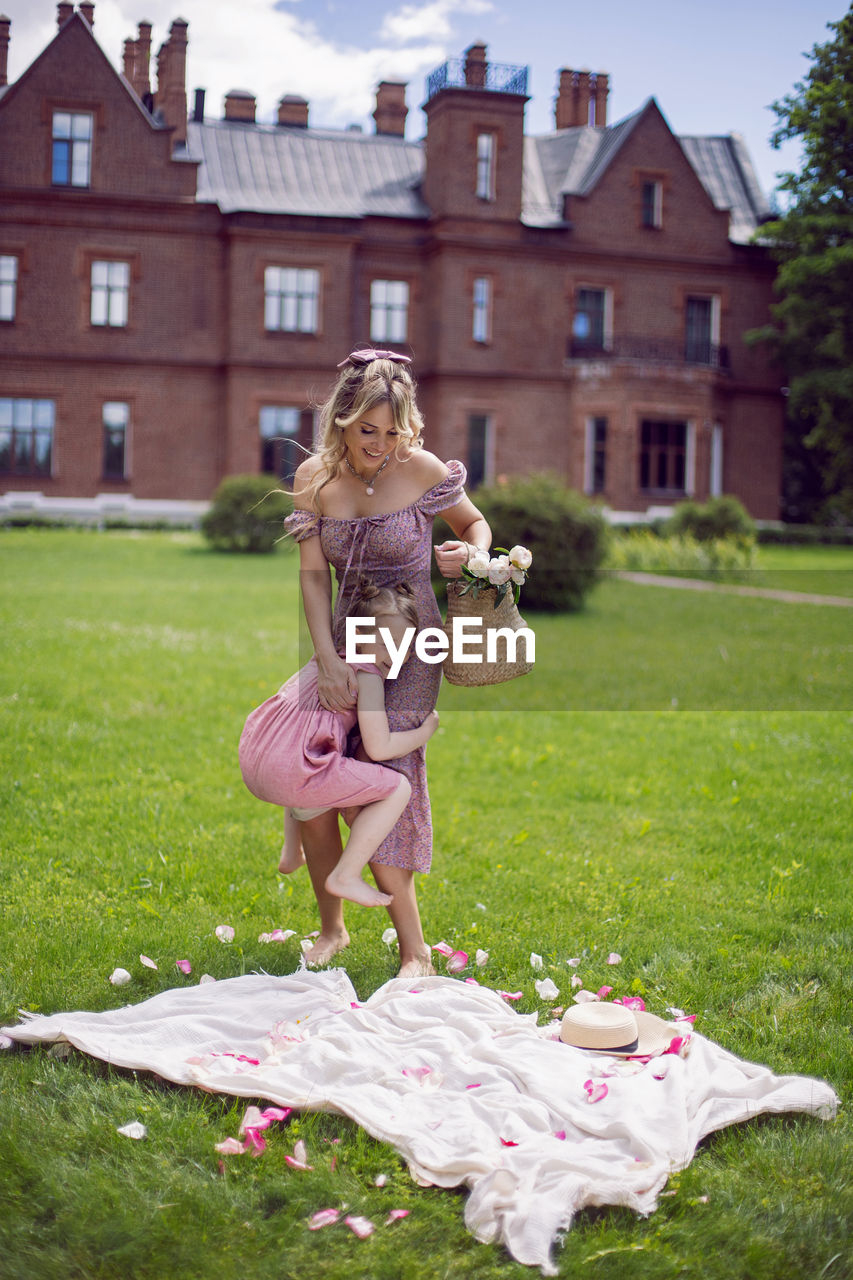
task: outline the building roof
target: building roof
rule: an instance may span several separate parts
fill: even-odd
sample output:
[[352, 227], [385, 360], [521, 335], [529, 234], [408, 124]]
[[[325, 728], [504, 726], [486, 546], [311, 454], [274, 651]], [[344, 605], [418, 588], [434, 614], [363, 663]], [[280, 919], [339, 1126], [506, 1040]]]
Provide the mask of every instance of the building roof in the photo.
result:
[[[189, 122], [186, 156], [200, 162], [197, 200], [216, 203], [222, 210], [353, 218], [374, 216], [425, 220], [430, 212], [419, 191], [424, 169], [423, 144], [391, 135], [372, 135], [353, 130], [329, 130], [227, 121]], [[647, 106], [614, 125], [576, 127], [525, 139], [522, 221], [533, 227], [563, 226], [563, 196], [588, 196], [645, 112]], [[716, 208], [730, 210], [730, 239], [745, 244], [770, 211], [742, 139], [737, 134], [717, 137], [684, 137], [678, 141]]]

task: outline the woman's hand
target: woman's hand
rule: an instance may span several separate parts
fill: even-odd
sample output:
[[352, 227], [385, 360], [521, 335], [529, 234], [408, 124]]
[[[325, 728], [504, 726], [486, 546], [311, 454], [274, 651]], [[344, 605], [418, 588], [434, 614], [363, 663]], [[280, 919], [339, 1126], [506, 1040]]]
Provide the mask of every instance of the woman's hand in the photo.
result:
[[322, 663], [318, 662], [318, 698], [321, 706], [328, 710], [339, 712], [345, 711], [356, 705], [358, 690], [357, 677], [350, 666], [337, 656]]
[[436, 562], [440, 572], [445, 578], [460, 578], [462, 566], [467, 563], [471, 549], [468, 543], [462, 541], [450, 540], [435, 546]]
[[434, 708], [428, 714], [421, 726], [427, 733], [427, 740], [433, 736], [439, 726], [439, 713]]

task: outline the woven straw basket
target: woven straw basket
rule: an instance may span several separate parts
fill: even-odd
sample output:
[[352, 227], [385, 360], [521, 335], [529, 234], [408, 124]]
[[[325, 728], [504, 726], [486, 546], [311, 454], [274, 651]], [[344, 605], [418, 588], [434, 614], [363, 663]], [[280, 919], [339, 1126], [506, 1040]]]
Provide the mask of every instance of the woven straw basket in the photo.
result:
[[[530, 672], [534, 664], [526, 659], [526, 642], [518, 640], [515, 662], [508, 661], [506, 641], [499, 639], [497, 645], [497, 661], [486, 662], [486, 634], [488, 628], [503, 628], [518, 631], [527, 625], [519, 613], [510, 589], [495, 609], [497, 588], [489, 586], [481, 587], [476, 599], [471, 591], [461, 594], [462, 581], [447, 580], [447, 611], [444, 630], [452, 646], [443, 664], [444, 677], [453, 685], [478, 686], [498, 684]], [[482, 640], [479, 649], [482, 662], [455, 663], [452, 658], [453, 620], [460, 617], [479, 617], [483, 619]], [[474, 636], [466, 638], [465, 649], [468, 654], [478, 653]]]

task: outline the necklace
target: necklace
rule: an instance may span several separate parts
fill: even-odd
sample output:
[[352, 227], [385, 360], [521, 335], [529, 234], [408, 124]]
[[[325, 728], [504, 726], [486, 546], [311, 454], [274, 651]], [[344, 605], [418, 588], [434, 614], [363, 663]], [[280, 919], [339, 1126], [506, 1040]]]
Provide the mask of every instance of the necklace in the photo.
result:
[[372, 478], [368, 480], [357, 471], [351, 464], [347, 455], [345, 454], [343, 459], [350, 472], [358, 479], [366, 485], [366, 494], [371, 497], [374, 492], [374, 485], [375, 481], [390, 461], [391, 455], [387, 455]]

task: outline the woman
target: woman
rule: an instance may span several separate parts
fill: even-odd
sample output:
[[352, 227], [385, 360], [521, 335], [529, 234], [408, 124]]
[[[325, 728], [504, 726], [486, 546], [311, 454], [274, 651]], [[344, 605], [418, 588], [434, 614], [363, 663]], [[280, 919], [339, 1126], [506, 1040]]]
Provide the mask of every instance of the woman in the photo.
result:
[[[318, 665], [318, 692], [321, 705], [338, 713], [352, 706], [358, 693], [352, 671], [340, 655], [344, 645], [344, 620], [363, 572], [379, 586], [408, 582], [414, 591], [422, 629], [442, 622], [430, 580], [431, 521], [440, 513], [457, 537], [435, 548], [437, 564], [444, 577], [457, 577], [474, 550], [490, 548], [490, 526], [464, 493], [465, 468], [458, 460], [446, 464], [422, 448], [422, 419], [417, 407], [409, 358], [393, 351], [355, 350], [340, 366], [338, 381], [322, 409], [318, 450], [297, 469], [294, 486], [295, 509], [285, 525], [300, 544], [300, 578], [304, 609]], [[388, 764], [407, 776], [413, 793], [406, 810], [369, 863], [380, 891], [393, 897], [388, 909], [397, 932], [402, 977], [433, 972], [419, 917], [413, 874], [430, 870], [432, 837], [424, 746]], [[348, 944], [341, 899], [328, 893], [324, 884], [342, 852], [336, 811], [301, 823], [302, 843], [321, 917], [321, 931], [305, 961], [321, 965]], [[417, 728], [435, 705], [442, 668], [411, 656], [395, 681], [386, 681], [386, 708], [391, 731]], [[333, 612], [330, 566], [336, 570], [338, 593]]]

